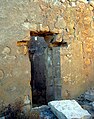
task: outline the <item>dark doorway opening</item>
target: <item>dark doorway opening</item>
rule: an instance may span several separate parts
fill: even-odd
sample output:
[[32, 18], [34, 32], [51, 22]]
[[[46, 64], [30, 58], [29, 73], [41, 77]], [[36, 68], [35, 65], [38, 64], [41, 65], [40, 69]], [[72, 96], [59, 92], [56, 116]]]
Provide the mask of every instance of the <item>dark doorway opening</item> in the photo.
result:
[[[31, 82], [30, 82], [32, 90], [32, 105], [35, 106], [39, 106], [45, 104], [47, 104], [47, 101], [50, 100], [54, 99], [58, 99], [60, 98], [56, 98], [61, 96], [61, 87], [57, 88], [58, 85], [54, 83], [56, 79], [59, 80], [61, 79], [53, 75], [56, 75], [52, 73], [51, 76], [46, 76], [49, 74], [47, 73], [49, 69], [53, 71], [54, 73], [55, 69], [52, 67], [56, 64], [55, 62], [60, 62], [60, 53], [58, 54], [58, 58], [54, 60], [56, 61], [54, 62], [53, 61], [53, 56], [56, 56], [55, 50], [59, 50], [58, 49], [58, 47], [63, 46], [67, 46], [67, 43], [65, 42], [63, 42], [63, 38], [61, 42], [57, 42], [57, 36], [58, 34], [50, 32], [30, 32], [31, 39], [30, 40], [28, 44], [29, 56], [29, 57], [31, 64]], [[55, 90], [53, 89], [60, 89], [59, 93], [57, 94], [60, 96], [58, 96], [55, 94], [54, 93]], [[46, 54], [49, 54], [50, 52], [51, 57], [51, 59], [49, 55], [48, 55], [45, 60], [45, 51], [46, 49]], [[49, 62], [49, 57], [51, 61], [50, 60], [50, 65]], [[48, 67], [51, 67], [47, 69], [46, 68]], [[57, 47], [57, 48], [53, 48], [53, 47]], [[49, 98], [49, 99], [47, 98], [48, 96]], [[60, 70], [60, 65], [59, 68]], [[51, 89], [52, 91], [49, 90]], [[51, 53], [50, 51], [51, 49]], [[47, 61], [48, 63], [46, 63]], [[48, 64], [48, 66], [46, 65]], [[54, 55], [53, 54], [54, 52]], [[51, 78], [48, 78], [49, 77]], [[60, 85], [61, 86], [61, 83]], [[55, 95], [52, 95], [53, 94]]]
[[29, 53], [29, 57], [31, 64], [31, 82], [30, 82], [32, 90], [32, 102], [33, 106], [37, 106], [42, 105], [47, 103], [46, 98], [46, 81], [45, 70], [46, 72], [45, 59], [44, 52], [47, 47], [48, 49], [48, 45], [50, 41], [53, 37], [54, 34], [49, 32], [44, 33], [44, 32], [32, 32], [30, 33], [31, 37], [30, 41], [28, 45]]
[[31, 41], [29, 49], [29, 55], [31, 63], [31, 81], [30, 85], [31, 83], [32, 93], [32, 101], [33, 105], [39, 105], [46, 104], [46, 86], [45, 71], [45, 66], [44, 55], [44, 51], [47, 46], [46, 42], [44, 41], [43, 37], [36, 36], [32, 36], [31, 39]]

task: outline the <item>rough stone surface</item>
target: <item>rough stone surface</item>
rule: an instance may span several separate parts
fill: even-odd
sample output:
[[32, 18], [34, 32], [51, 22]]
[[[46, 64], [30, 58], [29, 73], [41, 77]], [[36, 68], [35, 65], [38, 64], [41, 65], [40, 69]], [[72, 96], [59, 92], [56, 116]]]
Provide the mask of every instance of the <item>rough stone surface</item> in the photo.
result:
[[81, 108], [81, 106], [74, 100], [62, 100], [60, 101], [52, 101], [48, 103], [48, 104], [53, 112], [58, 118], [59, 119], [84, 119], [82, 118], [86, 119], [90, 119], [91, 115], [88, 113], [89, 112]]
[[31, 109], [31, 113], [35, 111], [38, 112], [39, 112], [39, 118], [42, 119], [57, 119], [57, 118], [51, 110], [49, 106], [45, 105], [41, 105], [43, 106], [33, 108]]
[[90, 101], [94, 101], [94, 90], [92, 90], [85, 92], [84, 96], [85, 94], [85, 99]]
[[[82, 93], [90, 87], [94, 87], [94, 0], [86, 1], [88, 0], [32, 0], [0, 0], [0, 99], [2, 103], [0, 101], [1, 106], [3, 102], [3, 106], [15, 101], [16, 99], [20, 97], [24, 100], [25, 96], [27, 95], [31, 96], [30, 91], [31, 93], [30, 81], [31, 77], [30, 76], [30, 69], [31, 71], [30, 64], [28, 54], [24, 55], [23, 53], [24, 49], [24, 46], [18, 47], [16, 44], [17, 41], [20, 41], [24, 39], [27, 40], [27, 37], [31, 36], [30, 35], [30, 31], [48, 31], [58, 33], [62, 37], [64, 41], [68, 43], [68, 47], [61, 48], [60, 56], [60, 61], [62, 85], [62, 94], [65, 99], [72, 98], [76, 97]], [[52, 87], [49, 88], [52, 89]]]
[[[93, 99], [91, 97], [93, 96], [94, 92], [94, 89], [89, 89], [89, 90], [85, 92], [85, 93], [80, 95], [77, 99], [77, 102], [86, 110], [91, 114], [91, 118], [93, 119], [94, 117], [94, 101], [90, 100]], [[92, 95], [88, 96], [88, 97], [87, 99], [87, 94], [91, 94], [93, 95], [91, 96]], [[90, 93], [91, 92], [93, 93]]]
[[92, 105], [93, 111], [94, 109], [94, 102], [93, 100]]
[[5, 117], [1, 117], [0, 119], [5, 119]]

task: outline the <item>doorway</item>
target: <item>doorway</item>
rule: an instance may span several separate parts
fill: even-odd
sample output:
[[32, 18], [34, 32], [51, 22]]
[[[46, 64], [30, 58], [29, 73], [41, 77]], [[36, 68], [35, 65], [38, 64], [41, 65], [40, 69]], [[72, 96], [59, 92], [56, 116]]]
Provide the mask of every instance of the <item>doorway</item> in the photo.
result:
[[[60, 81], [61, 80], [60, 75], [60, 43], [59, 44], [59, 48], [57, 43], [56, 45], [55, 42], [57, 34], [52, 33], [48, 32], [44, 33], [40, 32], [40, 33], [31, 32], [31, 40], [29, 42], [28, 47], [29, 53], [29, 57], [31, 64], [31, 83], [30, 81], [32, 92], [32, 102], [33, 106], [38, 106], [47, 104], [48, 102], [49, 101], [57, 99], [61, 99], [62, 85]], [[50, 47], [49, 44], [50, 44], [54, 46], [55, 43], [55, 47]], [[56, 74], [57, 72], [58, 74], [58, 75]], [[58, 54], [57, 52], [58, 50]], [[56, 64], [56, 68], [55, 66]]]
[[29, 44], [29, 56], [31, 63], [31, 81], [30, 85], [31, 83], [32, 93], [32, 104], [36, 106], [37, 104], [37, 106], [41, 105], [46, 104], [46, 81], [45, 74], [45, 70], [46, 66], [45, 68], [44, 53], [46, 47], [47, 49], [47, 44], [44, 39], [43, 37], [35, 36], [31, 36], [31, 40]]

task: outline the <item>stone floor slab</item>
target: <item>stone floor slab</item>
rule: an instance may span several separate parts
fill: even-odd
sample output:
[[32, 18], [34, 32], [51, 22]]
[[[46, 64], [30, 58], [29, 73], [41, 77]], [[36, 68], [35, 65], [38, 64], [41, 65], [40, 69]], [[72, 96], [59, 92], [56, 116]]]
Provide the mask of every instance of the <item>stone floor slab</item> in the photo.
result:
[[61, 100], [59, 101], [52, 101], [48, 103], [48, 104], [52, 111], [58, 118], [59, 119], [90, 119], [91, 115], [89, 114], [87, 110], [85, 110], [74, 100]]

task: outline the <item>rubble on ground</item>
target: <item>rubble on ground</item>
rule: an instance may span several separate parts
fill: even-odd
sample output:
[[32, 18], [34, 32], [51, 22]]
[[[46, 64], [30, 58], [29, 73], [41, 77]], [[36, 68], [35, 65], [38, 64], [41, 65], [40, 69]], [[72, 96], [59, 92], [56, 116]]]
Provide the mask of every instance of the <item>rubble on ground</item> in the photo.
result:
[[52, 101], [48, 103], [48, 104], [52, 111], [58, 118], [59, 119], [84, 119], [82, 118], [86, 119], [90, 119], [91, 115], [89, 114], [87, 110], [85, 110], [74, 100], [62, 100], [58, 101]]
[[[28, 110], [26, 114], [23, 110], [26, 107], [21, 104], [23, 103], [18, 103], [14, 106], [11, 106], [9, 103], [8, 107], [3, 108], [2, 112], [1, 110], [0, 113], [0, 119], [69, 119], [73, 118], [80, 119], [84, 118], [85, 119], [90, 119], [88, 118], [92, 119], [94, 118], [94, 99], [93, 101], [94, 93], [94, 89], [87, 91], [83, 94], [79, 96], [76, 100], [69, 100], [53, 101], [49, 102], [48, 105], [44, 105], [37, 107], [31, 108], [29, 112]], [[91, 118], [90, 117], [91, 114]]]

